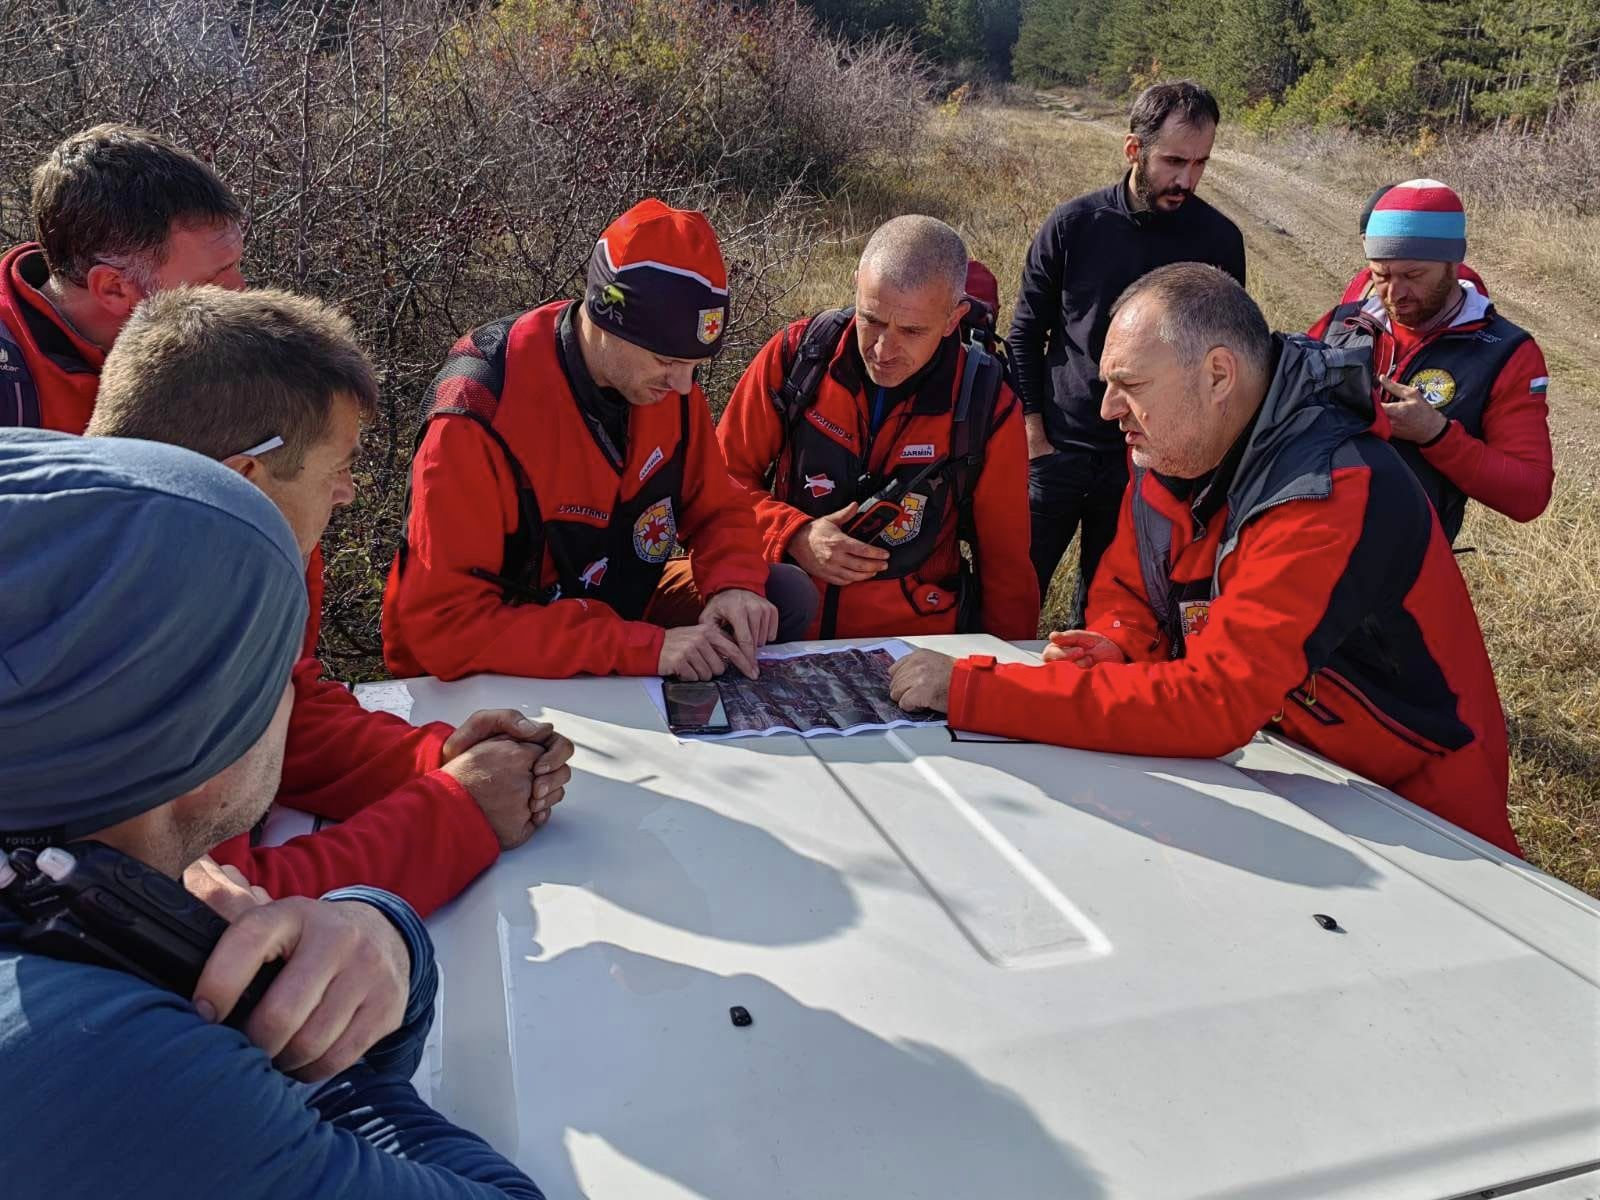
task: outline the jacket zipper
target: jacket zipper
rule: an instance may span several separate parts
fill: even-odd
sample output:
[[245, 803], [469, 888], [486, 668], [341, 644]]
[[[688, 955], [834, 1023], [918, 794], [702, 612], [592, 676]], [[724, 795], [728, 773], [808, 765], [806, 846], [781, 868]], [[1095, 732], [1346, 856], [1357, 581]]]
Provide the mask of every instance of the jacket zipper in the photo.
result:
[[1434, 757], [1445, 757], [1445, 752], [1420, 740], [1419, 738], [1379, 709], [1357, 688], [1340, 674], [1328, 668], [1322, 668], [1318, 673], [1347, 694], [1369, 714], [1399, 739], [1417, 749]]

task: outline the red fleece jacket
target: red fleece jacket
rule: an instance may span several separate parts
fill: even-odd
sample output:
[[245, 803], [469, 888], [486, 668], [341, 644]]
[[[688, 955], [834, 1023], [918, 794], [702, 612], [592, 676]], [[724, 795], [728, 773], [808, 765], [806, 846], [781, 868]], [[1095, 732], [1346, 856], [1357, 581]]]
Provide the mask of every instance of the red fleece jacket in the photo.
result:
[[424, 917], [457, 895], [499, 855], [498, 838], [465, 788], [441, 769], [441, 750], [452, 728], [440, 722], [416, 728], [398, 717], [365, 711], [347, 687], [323, 677], [322, 665], [315, 656], [323, 594], [321, 549], [313, 553], [306, 577], [311, 604], [302, 657], [293, 670], [294, 698], [278, 804], [343, 822], [271, 848], [253, 848], [242, 834], [211, 851], [216, 862], [234, 866], [273, 896], [315, 895], [358, 882], [397, 893]]

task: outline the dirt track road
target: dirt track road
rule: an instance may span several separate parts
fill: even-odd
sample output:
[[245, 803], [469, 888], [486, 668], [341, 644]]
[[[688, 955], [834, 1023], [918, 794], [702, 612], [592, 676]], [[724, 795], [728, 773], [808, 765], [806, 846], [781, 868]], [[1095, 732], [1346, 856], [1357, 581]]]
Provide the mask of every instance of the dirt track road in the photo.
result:
[[[1251, 290], [1270, 313], [1308, 324], [1336, 299], [1359, 260], [1355, 221], [1366, 196], [1365, 189], [1343, 189], [1315, 179], [1288, 161], [1281, 162], [1222, 145], [1215, 152], [1201, 186], [1204, 197], [1236, 222], [1245, 236]], [[1569, 463], [1584, 477], [1592, 477], [1600, 449], [1600, 326], [1590, 305], [1541, 297], [1533, 281], [1520, 277], [1512, 264], [1483, 264], [1476, 255], [1472, 261], [1483, 268], [1497, 306], [1507, 317], [1535, 333], [1551, 368], [1550, 403], [1559, 470]], [[1040, 94], [1041, 106], [1120, 143], [1126, 128], [1122, 118], [1092, 113], [1067, 98]]]

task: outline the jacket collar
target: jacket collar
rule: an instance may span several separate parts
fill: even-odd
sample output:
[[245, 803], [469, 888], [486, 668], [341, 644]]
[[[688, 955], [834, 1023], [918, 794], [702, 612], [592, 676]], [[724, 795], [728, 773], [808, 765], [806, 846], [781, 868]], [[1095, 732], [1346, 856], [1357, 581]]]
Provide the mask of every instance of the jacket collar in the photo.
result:
[[41, 291], [49, 276], [41, 245], [32, 243], [16, 247], [0, 260], [0, 291], [20, 320], [26, 328], [12, 331], [14, 336], [26, 336], [41, 355], [66, 374], [99, 375], [106, 353], [81, 336]]
[[1240, 456], [1227, 493], [1228, 527], [1223, 553], [1230, 549], [1242, 525], [1263, 510], [1291, 500], [1326, 498], [1332, 491], [1333, 454], [1348, 440], [1373, 430], [1380, 418], [1371, 388], [1365, 350], [1336, 349], [1302, 335], [1274, 335], [1277, 368]]
[[[1439, 336], [1447, 333], [1474, 330], [1492, 320], [1496, 313], [1489, 298], [1468, 283], [1461, 283], [1460, 286], [1466, 297], [1447, 327], [1430, 331], [1427, 336]], [[1380, 298], [1374, 293], [1363, 302], [1358, 315], [1374, 324], [1385, 332], [1392, 332], [1392, 324]]]

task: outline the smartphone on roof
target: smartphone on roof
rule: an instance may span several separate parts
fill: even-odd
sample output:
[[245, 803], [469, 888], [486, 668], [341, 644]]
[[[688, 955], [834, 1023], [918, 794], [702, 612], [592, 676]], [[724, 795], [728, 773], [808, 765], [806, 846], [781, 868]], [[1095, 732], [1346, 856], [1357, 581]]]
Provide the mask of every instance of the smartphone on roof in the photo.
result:
[[730, 726], [717, 683], [674, 680], [664, 680], [663, 691], [669, 728], [677, 734], [706, 734], [731, 732]]

